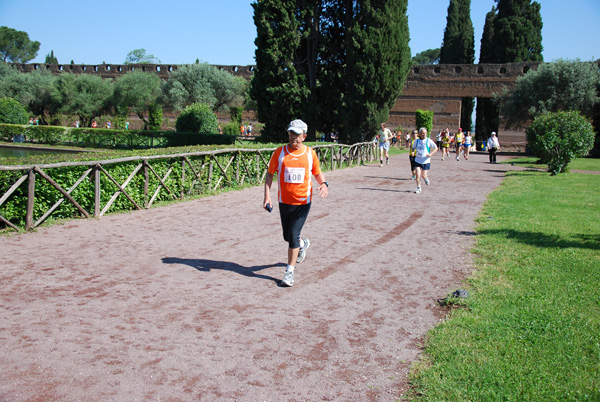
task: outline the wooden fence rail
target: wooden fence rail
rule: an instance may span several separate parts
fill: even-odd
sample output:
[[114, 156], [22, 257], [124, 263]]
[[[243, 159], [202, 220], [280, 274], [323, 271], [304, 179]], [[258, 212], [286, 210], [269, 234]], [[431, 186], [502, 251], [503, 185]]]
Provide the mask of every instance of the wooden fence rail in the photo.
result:
[[[119, 208], [127, 210], [150, 208], [163, 192], [163, 199], [180, 200], [199, 194], [208, 194], [218, 189], [229, 188], [247, 183], [258, 185], [263, 181], [267, 171], [270, 156], [274, 149], [250, 149], [236, 148], [168, 155], [144, 156], [95, 161], [68, 162], [37, 165], [0, 165], [0, 174], [9, 171], [21, 173], [0, 198], [0, 227], [30, 230], [36, 228], [65, 204], [74, 209], [73, 216], [101, 218], [121, 196], [127, 198], [128, 206]], [[368, 163], [377, 158], [376, 147], [371, 141], [352, 145], [332, 144], [313, 146], [324, 170], [334, 170], [346, 166]], [[27, 181], [27, 191], [21, 190], [20, 197], [26, 197], [24, 216], [6, 218], [3, 206], [23, 186]], [[57, 199], [51, 206], [36, 204], [36, 180], [42, 180], [50, 185], [58, 194], [54, 194]], [[85, 169], [76, 181], [69, 185], [61, 185], [51, 174], [58, 169]], [[90, 194], [79, 200], [73, 195], [86, 180], [93, 183], [93, 201]], [[117, 165], [126, 167], [127, 178], [121, 182], [116, 173], [110, 171]], [[144, 176], [139, 187], [128, 187], [139, 175]], [[39, 215], [36, 221], [35, 214]]]

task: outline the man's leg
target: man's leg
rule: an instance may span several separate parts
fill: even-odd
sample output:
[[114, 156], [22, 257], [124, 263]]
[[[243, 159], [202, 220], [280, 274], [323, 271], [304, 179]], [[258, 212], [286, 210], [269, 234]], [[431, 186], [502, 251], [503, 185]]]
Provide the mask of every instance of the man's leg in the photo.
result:
[[422, 170], [418, 165], [415, 169], [416, 173], [416, 178], [417, 188], [416, 193], [420, 193], [421, 191], [421, 178]]

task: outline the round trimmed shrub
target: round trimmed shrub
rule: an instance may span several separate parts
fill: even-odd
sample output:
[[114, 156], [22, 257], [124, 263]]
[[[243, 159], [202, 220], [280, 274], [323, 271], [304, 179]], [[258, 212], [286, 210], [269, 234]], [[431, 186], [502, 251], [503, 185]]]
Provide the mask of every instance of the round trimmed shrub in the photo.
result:
[[218, 120], [216, 116], [208, 105], [201, 103], [196, 103], [186, 107], [179, 116], [176, 121], [176, 132], [215, 134], [218, 133]]
[[537, 116], [526, 131], [528, 144], [533, 153], [541, 159], [543, 163], [547, 163], [549, 170], [553, 175], [567, 171], [568, 165], [574, 158], [586, 156], [593, 147], [595, 134], [591, 123], [577, 111], [560, 111], [555, 113], [548, 113]]
[[16, 100], [11, 98], [0, 98], [0, 123], [13, 124], [27, 124], [29, 117], [28, 113], [25, 107]]

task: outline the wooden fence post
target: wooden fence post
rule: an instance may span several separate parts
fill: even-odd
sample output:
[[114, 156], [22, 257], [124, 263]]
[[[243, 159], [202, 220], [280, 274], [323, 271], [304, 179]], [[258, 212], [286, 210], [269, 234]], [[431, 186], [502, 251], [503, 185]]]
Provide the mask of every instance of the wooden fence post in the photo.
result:
[[94, 217], [98, 218], [100, 213], [101, 207], [101, 183], [100, 178], [101, 171], [99, 168], [98, 164], [94, 166]]
[[184, 156], [182, 159], [182, 164], [181, 185], [180, 198], [184, 200], [185, 192], [184, 193], [185, 178], [186, 159]]
[[143, 190], [144, 202], [144, 208], [148, 208], [148, 204], [149, 182], [149, 169], [148, 160], [143, 158], [142, 162], [143, 166], [144, 184]]
[[28, 195], [27, 200], [26, 221], [26, 225], [25, 229], [29, 230], [33, 228], [33, 212], [35, 200], [35, 172], [33, 168], [28, 171]]

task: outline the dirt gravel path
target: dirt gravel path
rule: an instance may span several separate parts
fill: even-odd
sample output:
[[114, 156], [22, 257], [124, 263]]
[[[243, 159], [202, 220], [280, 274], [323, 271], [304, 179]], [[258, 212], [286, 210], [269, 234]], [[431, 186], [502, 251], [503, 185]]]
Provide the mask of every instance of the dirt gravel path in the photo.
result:
[[149, 210], [106, 216], [99, 220], [78, 220], [40, 229], [36, 232], [0, 238], [0, 402], [63, 401], [396, 401], [406, 391], [409, 366], [419, 355], [423, 337], [443, 316], [434, 301], [457, 288], [469, 270], [474, 220], [487, 194], [499, 185], [510, 166], [486, 163], [487, 154], [473, 154], [469, 161], [440, 161], [437, 153], [430, 172], [431, 184], [415, 195], [415, 184], [410, 178], [407, 155], [392, 156], [390, 165], [382, 168], [375, 164], [325, 173], [330, 185], [330, 198], [315, 200], [302, 236], [312, 239], [306, 260], [297, 267], [293, 288], [280, 287], [287, 247], [282, 238], [277, 210], [270, 214], [261, 209], [262, 187], [257, 187]]

